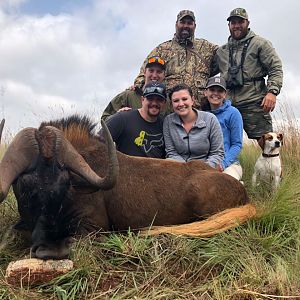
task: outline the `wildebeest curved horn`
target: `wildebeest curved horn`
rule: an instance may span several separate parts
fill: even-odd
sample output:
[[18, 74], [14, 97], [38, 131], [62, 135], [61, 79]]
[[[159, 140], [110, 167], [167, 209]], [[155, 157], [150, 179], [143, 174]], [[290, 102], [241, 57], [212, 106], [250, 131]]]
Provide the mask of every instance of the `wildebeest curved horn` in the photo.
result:
[[1, 123], [0, 124], [0, 144], [1, 146], [1, 141], [2, 133], [5, 121], [5, 119], [2, 119]]
[[50, 128], [55, 131], [57, 138], [58, 138], [57, 145], [58, 156], [61, 162], [65, 165], [71, 170], [75, 173], [82, 177], [94, 186], [98, 187], [100, 189], [106, 190], [111, 188], [115, 185], [116, 181], [119, 171], [118, 159], [117, 158], [115, 146], [109, 131], [105, 123], [101, 121], [107, 143], [109, 160], [108, 165], [108, 169], [105, 177], [103, 178], [97, 175], [90, 167], [81, 155], [77, 151], [68, 140], [64, 137], [62, 132], [58, 129], [47, 125], [47, 128]]
[[[8, 147], [6, 151], [0, 164], [0, 203], [4, 200], [13, 181], [22, 173], [36, 164], [37, 159], [39, 152], [38, 144], [35, 138], [36, 128], [25, 128], [18, 133]], [[1, 130], [2, 121], [0, 128]]]

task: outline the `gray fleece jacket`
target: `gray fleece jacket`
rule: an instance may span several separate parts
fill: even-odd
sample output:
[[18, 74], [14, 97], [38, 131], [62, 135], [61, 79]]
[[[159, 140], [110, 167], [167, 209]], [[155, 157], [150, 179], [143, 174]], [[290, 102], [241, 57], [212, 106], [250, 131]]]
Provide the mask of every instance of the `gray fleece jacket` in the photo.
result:
[[165, 117], [163, 128], [166, 151], [166, 158], [186, 162], [191, 160], [200, 159], [206, 161], [210, 166], [215, 167], [221, 163], [224, 158], [224, 151], [222, 130], [216, 117], [212, 113], [196, 110], [198, 116], [196, 122], [188, 134], [186, 132], [179, 117], [175, 112]]

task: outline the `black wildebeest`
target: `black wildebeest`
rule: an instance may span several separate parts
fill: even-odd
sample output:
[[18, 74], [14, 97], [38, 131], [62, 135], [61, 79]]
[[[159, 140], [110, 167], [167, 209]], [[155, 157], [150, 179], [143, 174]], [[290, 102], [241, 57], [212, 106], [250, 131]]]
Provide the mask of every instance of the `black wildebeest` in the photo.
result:
[[113, 230], [136, 229], [151, 225], [159, 225], [182, 224], [195, 221], [225, 209], [242, 205], [249, 201], [245, 188], [236, 180], [211, 168], [203, 161], [193, 161], [186, 163], [160, 159], [132, 157], [116, 151], [106, 126], [102, 124], [105, 134], [105, 141], [93, 134], [94, 126], [87, 117], [72, 116], [65, 119], [41, 124], [40, 129], [26, 128], [18, 133], [7, 149], [0, 164], [0, 202], [5, 198], [11, 185], [18, 202], [20, 220], [15, 227], [31, 232], [33, 254], [41, 259], [51, 258], [58, 259], [67, 256], [69, 252], [67, 240], [71, 236], [101, 230]]

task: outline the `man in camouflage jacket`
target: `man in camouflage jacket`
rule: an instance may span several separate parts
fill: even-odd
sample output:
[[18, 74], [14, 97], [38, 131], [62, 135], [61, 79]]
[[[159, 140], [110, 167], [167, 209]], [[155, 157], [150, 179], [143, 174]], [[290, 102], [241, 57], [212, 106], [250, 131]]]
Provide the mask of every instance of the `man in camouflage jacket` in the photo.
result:
[[[250, 139], [258, 139], [263, 134], [272, 130], [272, 121], [270, 112], [274, 110], [276, 102], [276, 97], [280, 92], [282, 85], [283, 77], [282, 64], [280, 59], [272, 45], [269, 41], [255, 34], [249, 27], [248, 15], [245, 9], [241, 8], [235, 8], [230, 14], [227, 20], [229, 23], [230, 36], [227, 43], [218, 49], [215, 58], [214, 65], [215, 63], [214, 73], [220, 73], [225, 80], [229, 89], [229, 98], [233, 100], [233, 105], [237, 107], [241, 113], [243, 118], [244, 128]], [[265, 76], [268, 76], [266, 82], [265, 81]]]
[[135, 84], [140, 85], [144, 80], [144, 70], [148, 58], [152, 56], [158, 56], [166, 61], [166, 73], [165, 82], [168, 91], [177, 84], [184, 83], [191, 87], [195, 98], [195, 106], [199, 108], [201, 99], [208, 79], [211, 75], [211, 66], [213, 57], [218, 47], [204, 39], [193, 38], [196, 26], [194, 13], [188, 10], [184, 10], [179, 12], [176, 23], [176, 32], [173, 39], [165, 42], [159, 45], [148, 55], [141, 68], [140, 73], [136, 79]]

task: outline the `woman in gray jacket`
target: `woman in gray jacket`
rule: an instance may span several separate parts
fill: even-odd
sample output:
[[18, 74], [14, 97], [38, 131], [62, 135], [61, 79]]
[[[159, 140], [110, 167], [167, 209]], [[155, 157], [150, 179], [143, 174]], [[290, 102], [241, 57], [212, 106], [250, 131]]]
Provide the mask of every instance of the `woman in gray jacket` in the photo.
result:
[[173, 87], [170, 92], [169, 96], [172, 102], [174, 112], [165, 118], [163, 127], [166, 151], [166, 158], [186, 162], [191, 160], [200, 159], [208, 163], [211, 166], [218, 169], [224, 157], [223, 137], [220, 125], [217, 119], [213, 114], [206, 112], [193, 109], [194, 99], [191, 88], [184, 84], [180, 84]]

